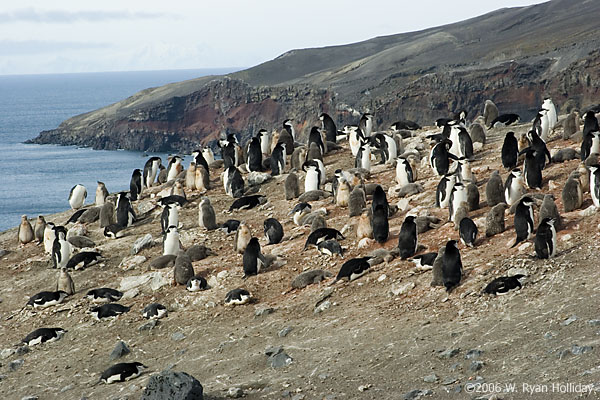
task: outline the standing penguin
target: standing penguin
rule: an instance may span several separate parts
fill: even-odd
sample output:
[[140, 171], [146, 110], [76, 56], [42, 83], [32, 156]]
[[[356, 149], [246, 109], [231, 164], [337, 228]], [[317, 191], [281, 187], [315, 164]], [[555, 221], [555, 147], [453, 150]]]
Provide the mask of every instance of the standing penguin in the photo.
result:
[[178, 205], [175, 203], [171, 203], [165, 205], [161, 215], [161, 229], [163, 234], [165, 234], [169, 226], [179, 226], [178, 211]]
[[517, 236], [515, 242], [511, 247], [514, 247], [521, 242], [529, 239], [533, 236], [534, 226], [533, 199], [525, 195], [519, 202], [515, 210], [514, 225]]
[[143, 183], [145, 188], [150, 188], [155, 181], [161, 165], [161, 157], [150, 157], [146, 162], [144, 166], [143, 173]]
[[56, 291], [63, 291], [72, 296], [75, 292], [75, 288], [74, 283], [70, 275], [67, 271], [66, 268], [62, 268], [59, 272], [57, 282]]
[[350, 148], [353, 156], [356, 157], [357, 154], [360, 147], [361, 143], [365, 141], [365, 137], [359, 127], [355, 126], [345, 126], [344, 128], [347, 133], [349, 137], [348, 141], [349, 141]]
[[[305, 182], [305, 192], [316, 190], [319, 190], [320, 186], [321, 176], [321, 172], [316, 161], [312, 160], [303, 164], [302, 169], [306, 171]], [[308, 169], [305, 168], [308, 167]]]
[[460, 157], [457, 161], [457, 166], [454, 172], [457, 177], [459, 182], [463, 183], [467, 181], [471, 182], [476, 180], [472, 172], [471, 166], [469, 160], [464, 157]]
[[415, 219], [415, 216], [406, 216], [402, 224], [399, 236], [398, 246], [401, 259], [405, 259], [413, 256], [416, 252], [417, 247], [418, 243], [417, 231], [417, 227]]
[[536, 151], [530, 147], [520, 152], [520, 154], [525, 154], [524, 169], [525, 181], [527, 185], [531, 189], [541, 189], [542, 185], [542, 167], [539, 163], [539, 159], [537, 156], [537, 151]]
[[364, 113], [361, 117], [360, 121], [359, 122], [359, 128], [364, 136], [366, 138], [370, 137], [373, 129], [373, 115], [369, 113]]
[[298, 176], [294, 172], [290, 172], [286, 178], [284, 184], [285, 200], [291, 200], [298, 197], [300, 193], [299, 190], [299, 183]]
[[248, 145], [247, 152], [247, 164], [246, 162], [247, 170], [250, 172], [256, 171], [261, 172], [263, 168], [262, 165], [262, 151], [259, 137], [255, 137], [250, 140]]
[[544, 142], [548, 142], [549, 129], [548, 110], [544, 109], [540, 109], [533, 122], [533, 127], [536, 131], [538, 135]]
[[26, 215], [21, 216], [21, 222], [18, 229], [18, 233], [17, 237], [20, 244], [23, 245], [33, 241], [35, 237], [33, 228], [28, 220]]
[[531, 148], [536, 151], [535, 156], [538, 164], [539, 164], [541, 169], [545, 169], [544, 168], [546, 164], [546, 158], [550, 164], [551, 160], [551, 157], [545, 142], [540, 138], [535, 130], [531, 130], [527, 133], [527, 137], [529, 140]]
[[373, 237], [378, 243], [382, 243], [386, 242], [389, 236], [389, 224], [388, 220], [389, 216], [389, 206], [386, 194], [382, 187], [378, 185], [373, 193], [372, 208], [372, 215]]
[[511, 131], [506, 134], [503, 145], [501, 151], [501, 156], [502, 164], [507, 170], [514, 169], [517, 165], [519, 149], [518, 151], [518, 142], [514, 135], [514, 132]]
[[489, 237], [504, 232], [505, 228], [505, 221], [504, 216], [507, 205], [506, 203], [499, 203], [490, 209], [486, 217], [486, 236]]
[[252, 236], [251, 232], [249, 228], [246, 223], [242, 222], [239, 225], [234, 238], [234, 249], [238, 254], [243, 254]]
[[436, 199], [435, 203], [436, 207], [444, 208], [448, 206], [450, 200], [450, 196], [456, 182], [456, 176], [453, 174], [445, 174], [441, 179], [437, 186], [436, 193]]
[[471, 138], [466, 130], [463, 126], [459, 125], [452, 125], [450, 132], [450, 138], [449, 138], [452, 143], [452, 145], [450, 149], [450, 153], [458, 157], [464, 157], [468, 159], [471, 159], [473, 155], [473, 146]]
[[448, 208], [449, 206], [449, 220], [452, 222], [456, 222], [456, 213], [459, 207], [462, 202], [468, 202], [467, 193], [466, 187], [462, 183], [458, 182], [454, 185], [451, 193]]
[[132, 176], [130, 180], [130, 188], [131, 200], [134, 201], [138, 200], [138, 197], [141, 196], [142, 190], [142, 174], [140, 169], [135, 169], [132, 174]]
[[261, 128], [257, 134], [257, 138], [259, 139], [261, 150], [263, 157], [269, 157], [270, 153], [271, 153], [270, 148], [271, 150], [271, 137], [270, 133], [266, 130]]
[[592, 131], [587, 133], [583, 136], [583, 140], [581, 146], [581, 153], [580, 151], [582, 161], [585, 161], [591, 154], [596, 153], [600, 153], [600, 132], [596, 131]]
[[281, 224], [277, 219], [273, 218], [268, 218], [263, 222], [265, 236], [268, 240], [268, 244], [276, 244], [280, 243], [283, 237], [284, 233], [283, 228]]
[[562, 200], [565, 213], [566, 212], [570, 212], [579, 208], [580, 208], [583, 202], [583, 192], [579, 174], [578, 171], [573, 171], [568, 178], [562, 191]]
[[183, 168], [182, 163], [182, 158], [178, 156], [173, 156], [170, 160], [167, 169], [167, 175], [166, 182], [168, 182], [176, 179], [178, 175], [182, 172]]
[[217, 229], [216, 216], [215, 212], [212, 206], [208, 197], [203, 197], [199, 204], [199, 226], [204, 228], [209, 231], [212, 230]]
[[35, 223], [34, 228], [34, 237], [38, 244], [42, 243], [44, 239], [44, 234], [46, 226], [46, 222], [43, 216], [39, 215]]
[[352, 189], [350, 194], [349, 201], [349, 216], [352, 217], [356, 216], [361, 215], [363, 209], [366, 205], [366, 196], [364, 190], [357, 186]]
[[507, 178], [504, 186], [506, 203], [511, 206], [525, 194], [525, 189], [521, 172], [519, 169], [513, 169]]
[[121, 192], [118, 197], [116, 211], [117, 220], [117, 224], [122, 227], [126, 227], [131, 226], [135, 222], [136, 218], [133, 208], [130, 201], [129, 194], [125, 192]]
[[185, 185], [188, 189], [193, 190], [197, 189], [196, 188], [195, 184], [196, 172], [196, 163], [192, 161], [186, 171], [185, 181]]
[[351, 189], [350, 185], [344, 177], [336, 178], [339, 181], [338, 185], [335, 198], [336, 205], [340, 207], [349, 207]]
[[100, 181], [97, 181], [97, 185], [95, 198], [95, 202], [96, 206], [100, 206], [104, 205], [109, 194], [104, 183]]
[[271, 175], [275, 176], [281, 174], [285, 172], [286, 162], [286, 147], [285, 143], [278, 143], [275, 147], [271, 155], [270, 165], [271, 167]]
[[54, 230], [55, 224], [51, 222], [48, 222], [45, 227], [44, 232], [44, 238], [43, 240], [45, 253], [52, 255], [53, 244], [56, 237], [56, 231]]
[[72, 252], [72, 248], [71, 244], [67, 241], [66, 236], [67, 233], [65, 228], [62, 226], [54, 226], [55, 238], [53, 243], [52, 252], [52, 259], [54, 264], [54, 268], [58, 268], [60, 269], [65, 268], [68, 262]]
[[190, 167], [192, 163], [196, 166], [200, 166], [204, 167], [208, 172], [209, 168], [209, 164], [205, 157], [204, 158], [204, 154], [203, 150], [196, 150], [191, 153], [193, 160], [190, 164]]
[[557, 123], [558, 122], [558, 118], [556, 108], [551, 98], [545, 98], [542, 105], [542, 108], [547, 110], [547, 116], [550, 130], [553, 130]]
[[596, 165], [589, 168], [590, 172], [590, 183], [589, 187], [594, 207], [600, 207], [600, 165]]
[[307, 145], [310, 148], [311, 143], [315, 143], [320, 148], [321, 152], [321, 154], [325, 154], [326, 152], [326, 148], [324, 143], [323, 142], [321, 133], [319, 129], [319, 128], [313, 126], [310, 131], [308, 140]]
[[250, 240], [244, 251], [243, 258], [243, 263], [244, 279], [252, 275], [256, 275], [259, 273], [262, 266], [266, 265], [266, 261], [264, 257], [261, 252], [260, 244], [257, 238], [253, 237]]
[[337, 130], [336, 126], [332, 118], [326, 113], [322, 113], [319, 117], [322, 124], [322, 130], [324, 130], [326, 134], [326, 140], [331, 142], [336, 143]]
[[369, 210], [365, 210], [360, 216], [357, 225], [356, 232], [357, 240], [361, 241], [360, 240], [364, 238], [373, 238], [373, 231], [371, 213]]
[[180, 245], [179, 234], [176, 226], [169, 226], [166, 231], [164, 236], [163, 243], [163, 255], [173, 255], [177, 256], [179, 252], [181, 246]]
[[485, 126], [490, 127], [492, 122], [493, 121], [497, 118], [499, 114], [497, 106], [490, 100], [486, 100], [485, 102], [483, 115], [484, 121]]
[[460, 238], [462, 243], [468, 246], [473, 247], [478, 233], [478, 229], [476, 225], [472, 219], [468, 217], [464, 217], [466, 218], [462, 218], [459, 224], [459, 232]]
[[447, 292], [449, 292], [460, 283], [462, 276], [462, 263], [460, 253], [455, 240], [449, 240], [446, 245], [442, 260], [442, 279]]
[[433, 147], [430, 154], [430, 164], [436, 174], [440, 176], [447, 174], [449, 170], [450, 161], [448, 160], [453, 159], [455, 160], [459, 157], [449, 152], [450, 147], [453, 143], [449, 140], [442, 140]]
[[486, 201], [488, 206], [492, 207], [500, 203], [505, 202], [504, 185], [501, 177], [498, 170], [492, 172], [486, 186]]
[[82, 207], [87, 196], [87, 191], [85, 187], [81, 184], [77, 184], [70, 190], [69, 199], [69, 203], [72, 209], [76, 210]]
[[538, 227], [534, 243], [535, 247], [535, 251], [538, 258], [545, 259], [553, 257], [555, 253], [556, 249], [556, 231], [554, 226], [555, 220], [547, 217], [548, 218], [544, 218]]
[[363, 143], [360, 147], [356, 156], [355, 161], [355, 168], [362, 168], [370, 172], [371, 164], [371, 151], [369, 143]]
[[409, 161], [405, 158], [401, 157], [397, 159], [396, 170], [396, 182], [401, 185], [406, 185], [414, 182], [414, 177], [412, 167]]

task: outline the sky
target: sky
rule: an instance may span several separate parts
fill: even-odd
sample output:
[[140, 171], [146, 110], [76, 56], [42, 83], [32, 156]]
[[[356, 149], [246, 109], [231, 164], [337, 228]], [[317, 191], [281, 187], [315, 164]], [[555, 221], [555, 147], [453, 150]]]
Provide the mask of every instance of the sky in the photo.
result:
[[498, 0], [494, 1], [468, 0], [389, 0], [385, 1], [323, 0], [290, 1], [286, 0], [161, 0], [105, 0], [101, 1], [57, 0], [42, 2], [35, 0], [4, 1], [0, 11], [0, 75], [86, 72], [248, 67], [270, 60], [289, 50], [351, 43], [379, 36], [419, 30], [467, 19], [499, 8], [529, 5], [544, 2], [528, 0]]

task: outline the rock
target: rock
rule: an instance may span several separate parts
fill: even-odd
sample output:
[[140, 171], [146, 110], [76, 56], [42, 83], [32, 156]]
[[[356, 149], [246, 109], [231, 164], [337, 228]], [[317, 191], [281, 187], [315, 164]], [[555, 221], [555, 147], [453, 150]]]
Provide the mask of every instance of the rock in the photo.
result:
[[259, 185], [260, 185], [266, 182], [272, 178], [270, 174], [256, 171], [253, 171], [248, 174], [247, 179], [248, 184], [252, 186]]
[[119, 265], [119, 268], [125, 270], [129, 270], [133, 269], [146, 261], [146, 257], [139, 255], [134, 255], [136, 256], [131, 256], [123, 258], [123, 259]]
[[180, 331], [176, 332], [171, 335], [171, 339], [175, 341], [181, 341], [185, 339], [186, 337], [184, 333]]
[[76, 236], [85, 236], [89, 233], [87, 228], [88, 227], [78, 222], [68, 229], [66, 238], [68, 239], [73, 237]]
[[450, 385], [458, 381], [458, 378], [454, 377], [447, 377], [440, 383], [445, 386]]
[[279, 368], [287, 366], [292, 363], [293, 359], [285, 352], [281, 346], [277, 346], [275, 347], [268, 347], [265, 352], [268, 357], [267, 363], [270, 367], [275, 368]]
[[158, 320], [151, 320], [138, 327], [138, 331], [140, 332], [147, 331], [154, 329], [158, 324], [159, 323]]
[[548, 186], [549, 190], [555, 190], [559, 187], [557, 183], [553, 180], [549, 180], [548, 182]]
[[244, 392], [242, 388], [238, 387], [233, 387], [229, 388], [227, 393], [227, 397], [232, 398], [239, 398], [244, 396]]
[[137, 239], [134, 243], [131, 250], [131, 255], [135, 255], [139, 253], [143, 249], [152, 247], [154, 245], [154, 241], [151, 234], [150, 235], [149, 233], [144, 236], [140, 238]]
[[572, 344], [571, 353], [574, 355], [580, 355], [589, 352], [593, 350], [593, 346], [579, 346], [575, 344], [573, 346]]
[[330, 196], [330, 194], [321, 190], [312, 190], [314, 191], [310, 191], [306, 192], [299, 196], [298, 201], [299, 202], [307, 202], [316, 201], [322, 198], [326, 198]]
[[457, 355], [460, 351], [461, 350], [457, 348], [455, 349], [448, 349], [439, 353], [438, 356], [440, 358], [445, 359], [449, 359]]
[[4, 349], [0, 352], [0, 357], [3, 359], [5, 359], [11, 356], [16, 353], [16, 349], [8, 348]]
[[472, 372], [476, 372], [480, 370], [483, 366], [485, 364], [481, 361], [472, 361], [469, 366], [469, 370]]
[[473, 145], [473, 149], [476, 153], [477, 152], [483, 149], [483, 146], [484, 144], [480, 142], [474, 142]]
[[124, 341], [119, 341], [111, 353], [109, 357], [111, 361], [117, 359], [130, 353], [130, 350]]
[[416, 389], [404, 394], [402, 398], [405, 400], [414, 400], [421, 399], [422, 397], [431, 395], [433, 392], [430, 390], [420, 390]]
[[[523, 252], [532, 245], [531, 242], [526, 242], [518, 246], [518, 250], [521, 252]], [[513, 241], [512, 238], [510, 242], [512, 245]]]
[[314, 314], [317, 314], [322, 312], [330, 308], [331, 307], [331, 303], [329, 300], [325, 300], [327, 301], [324, 301], [317, 306], [316, 306], [314, 310]]
[[414, 282], [410, 282], [403, 285], [392, 284], [390, 291], [390, 292], [393, 296], [397, 296], [402, 295], [407, 293], [415, 287], [415, 283]]
[[332, 295], [334, 291], [334, 289], [330, 287], [328, 287], [324, 290], [323, 290], [316, 300], [315, 305], [317, 305]]
[[22, 359], [18, 359], [13, 361], [8, 364], [8, 367], [10, 371], [15, 371], [22, 367], [24, 363], [24, 360]]
[[580, 216], [584, 217], [588, 217], [592, 216], [597, 212], [597, 208], [594, 206], [592, 205], [590, 206], [584, 210], [580, 211]]
[[483, 353], [483, 351], [478, 349], [472, 349], [468, 351], [467, 352], [465, 356], [466, 359], [475, 359], [480, 357]]
[[282, 338], [287, 336], [292, 330], [293, 328], [288, 326], [288, 327], [283, 328], [282, 330], [278, 332], [278, 336]]
[[199, 381], [192, 376], [184, 372], [178, 372], [166, 370], [158, 374], [151, 376], [142, 395], [141, 400], [203, 400], [203, 388]]
[[136, 287], [125, 292], [122, 297], [121, 300], [125, 300], [130, 299], [136, 297], [139, 293], [139, 291]]
[[572, 315], [567, 319], [564, 321], [563, 321], [561, 325], [566, 326], [567, 326], [571, 324], [577, 320], [579, 318], [575, 315]]
[[169, 281], [165, 272], [154, 271], [147, 274], [127, 277], [122, 278], [120, 282], [119, 290], [125, 292], [131, 289], [150, 284], [151, 290], [157, 290], [163, 286], [168, 285]]
[[146, 200], [142, 201], [139, 201], [137, 205], [137, 213], [138, 215], [142, 215], [147, 213], [154, 209], [156, 206], [153, 202]]
[[593, 320], [589, 320], [588, 323], [589, 325], [594, 326], [600, 326], [600, 319], [595, 319]]
[[21, 400], [38, 400], [39, 398], [38, 396], [32, 395], [28, 395], [23, 397], [22, 396]]
[[371, 384], [367, 384], [365, 385], [360, 385], [358, 388], [359, 391], [362, 392], [366, 391], [367, 390], [373, 386]]
[[434, 383], [438, 381], [438, 377], [434, 374], [430, 374], [432, 375], [428, 375], [423, 378], [423, 381], [429, 383]]
[[260, 317], [268, 315], [273, 313], [274, 311], [275, 313], [275, 309], [270, 307], [266, 307], [268, 308], [262, 308], [255, 311], [255, 317]]
[[4, 249], [0, 249], [0, 257], [2, 257], [8, 254], [9, 252], [9, 251]]
[[291, 284], [292, 288], [299, 289], [303, 288], [311, 284], [318, 283], [334, 275], [328, 271], [320, 269], [306, 271], [300, 274], [292, 280]]
[[383, 282], [387, 277], [387, 275], [383, 274], [379, 276], [377, 280], [379, 282]]

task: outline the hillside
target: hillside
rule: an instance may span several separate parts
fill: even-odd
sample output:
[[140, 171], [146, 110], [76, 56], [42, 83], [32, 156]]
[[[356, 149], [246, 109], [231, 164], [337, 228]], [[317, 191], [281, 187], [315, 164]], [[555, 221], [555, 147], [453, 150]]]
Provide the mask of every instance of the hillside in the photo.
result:
[[366, 111], [374, 113], [378, 126], [386, 126], [403, 117], [424, 124], [462, 108], [469, 110], [471, 116], [481, 113], [480, 104], [491, 98], [503, 112], [517, 112], [525, 119], [532, 118], [543, 98], [550, 95], [557, 104], [565, 104], [565, 111], [573, 107], [584, 108], [598, 97], [600, 30], [600, 2], [584, 0], [554, 0], [533, 6], [501, 9], [469, 20], [416, 32], [380, 37], [349, 45], [289, 51], [273, 60], [227, 76], [206, 77], [146, 90], [113, 105], [65, 121], [57, 129], [43, 132], [31, 142], [83, 145], [99, 149], [122, 149], [188, 152], [201, 143], [206, 144], [223, 134], [233, 132], [247, 138], [259, 129], [279, 129], [284, 119], [293, 118], [301, 135], [306, 134], [321, 112], [329, 112], [338, 123], [356, 122], [356, 115]]
[[[233, 200], [224, 193], [217, 169], [211, 172], [213, 188], [207, 193], [221, 223], [230, 218], [245, 220], [255, 236], [262, 237], [263, 219], [273, 216], [282, 222], [286, 233], [283, 243], [268, 247], [261, 238], [264, 254], [279, 255], [286, 264], [242, 280], [242, 256], [234, 253], [232, 238], [219, 231], [208, 232], [198, 226], [199, 193], [187, 191], [190, 202], [180, 212], [183, 245], [204, 244], [218, 254], [194, 263], [194, 270], [207, 278], [212, 288], [196, 294], [168, 284], [172, 277], [171, 269], [149, 271], [149, 263], [162, 253], [160, 234], [160, 209], [153, 210], [149, 223], [138, 226], [122, 239], [104, 239], [97, 222], [87, 225], [88, 235], [107, 259], [98, 265], [71, 272], [78, 292], [61, 305], [41, 311], [29, 309], [18, 312], [32, 294], [53, 288], [56, 275], [40, 245], [16, 246], [15, 229], [0, 234], [0, 249], [10, 250], [0, 261], [2, 358], [0, 396], [12, 399], [34, 396], [41, 398], [139, 399], [151, 375], [166, 369], [188, 372], [203, 383], [207, 399], [223, 399], [243, 392], [246, 399], [396, 399], [437, 398], [520, 399], [575, 398], [577, 393], [553, 391], [552, 384], [583, 384], [600, 391], [598, 360], [600, 314], [595, 300], [600, 292], [600, 271], [597, 267], [598, 213], [589, 213], [590, 195], [586, 193], [582, 209], [563, 214], [561, 191], [568, 174], [578, 166], [578, 159], [546, 167], [543, 188], [533, 194], [553, 193], [565, 226], [558, 234], [558, 256], [549, 260], [535, 260], [532, 242], [511, 249], [514, 238], [513, 216], [506, 214], [506, 232], [488, 238], [481, 232], [475, 248], [459, 245], [465, 271], [461, 285], [449, 294], [442, 287], [431, 287], [432, 271], [418, 271], [411, 262], [394, 259], [374, 266], [367, 275], [350, 283], [339, 282], [330, 287], [332, 279], [300, 289], [291, 289], [289, 282], [303, 270], [321, 268], [336, 274], [344, 261], [382, 247], [391, 251], [397, 245], [399, 228], [407, 212], [440, 217], [443, 225], [418, 236], [424, 252], [434, 251], [458, 234], [446, 220], [449, 211], [432, 206], [438, 181], [427, 164], [427, 129], [404, 141], [405, 149], [416, 149], [422, 160], [417, 170], [424, 192], [404, 198], [387, 197], [401, 209], [390, 218], [391, 236], [385, 244], [358, 249], [355, 234], [358, 217], [348, 218], [348, 211], [332, 204], [330, 198], [312, 202], [313, 209], [325, 207], [327, 225], [347, 232], [342, 245], [348, 249], [343, 259], [319, 255], [314, 248], [302, 251], [310, 227], [296, 227], [287, 214], [297, 201], [285, 201], [282, 189], [284, 177], [278, 177], [260, 186], [259, 193], [268, 196], [268, 202], [258, 209], [227, 212]], [[507, 129], [489, 130], [487, 144], [474, 155], [473, 170], [481, 196], [479, 208], [470, 214], [482, 232], [488, 210], [484, 188], [492, 170], [500, 169], [503, 180], [508, 174], [500, 167], [500, 148]], [[108, 287], [130, 289], [121, 303], [133, 308], [112, 322], [97, 322], [86, 312], [91, 304], [83, 297], [89, 288]], [[132, 353], [118, 361], [141, 361], [150, 368], [146, 374], [127, 383], [95, 385], [101, 372], [112, 364], [108, 356], [119, 340], [126, 342]], [[69, 330], [62, 340], [25, 349], [16, 344], [29, 332], [40, 326], [59, 326]], [[482, 295], [481, 290], [494, 278], [519, 273], [528, 275], [523, 288], [500, 297]], [[147, 322], [140, 315], [144, 305], [160, 301], [170, 312], [152, 330], [139, 330]], [[155, 245], [138, 253], [147, 259], [132, 267], [121, 267], [135, 241], [150, 232]], [[354, 164], [346, 142], [341, 150], [324, 157], [328, 177], [338, 168], [350, 168]], [[226, 291], [240, 286], [248, 289], [256, 300], [254, 304], [232, 307], [223, 304]], [[395, 183], [393, 166], [374, 166], [366, 183], [381, 183], [386, 190]], [[293, 359], [289, 365], [277, 368], [269, 367], [265, 349], [279, 345]], [[576, 140], [560, 140], [560, 128], [548, 146], [551, 152], [565, 147], [580, 148]], [[157, 197], [145, 197], [134, 205], [139, 209], [151, 209]], [[72, 212], [47, 217], [48, 221], [64, 223]], [[549, 392], [531, 396], [527, 390], [538, 384]], [[528, 131], [528, 124], [510, 128], [519, 134]], [[129, 283], [141, 276], [146, 278], [133, 288]]]

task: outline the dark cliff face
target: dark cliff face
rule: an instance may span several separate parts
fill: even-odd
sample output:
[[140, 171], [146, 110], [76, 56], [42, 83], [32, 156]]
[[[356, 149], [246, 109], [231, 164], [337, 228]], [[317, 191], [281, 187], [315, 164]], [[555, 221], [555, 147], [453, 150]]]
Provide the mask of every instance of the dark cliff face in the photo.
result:
[[368, 111], [375, 115], [377, 128], [384, 129], [397, 119], [411, 119], [423, 125], [430, 125], [435, 118], [444, 117], [460, 109], [468, 109], [470, 119], [481, 113], [484, 101], [491, 98], [503, 113], [516, 112], [525, 120], [533, 118], [544, 97], [550, 96], [559, 108], [583, 107], [597, 102], [600, 74], [599, 53], [594, 50], [600, 47], [600, 1], [554, 0], [537, 5], [499, 10], [470, 20], [417, 32], [381, 37], [350, 45], [291, 51], [269, 62], [223, 77], [209, 77], [146, 90], [111, 106], [67, 120], [54, 130], [42, 132], [33, 142], [83, 145], [101, 149], [128, 149], [158, 151], [190, 151], [200, 143], [207, 143], [225, 133], [238, 133], [245, 139], [261, 129], [279, 129], [286, 118], [293, 118], [301, 138], [311, 126], [318, 124], [317, 117], [322, 112], [329, 112], [339, 125], [357, 122], [361, 113]]

